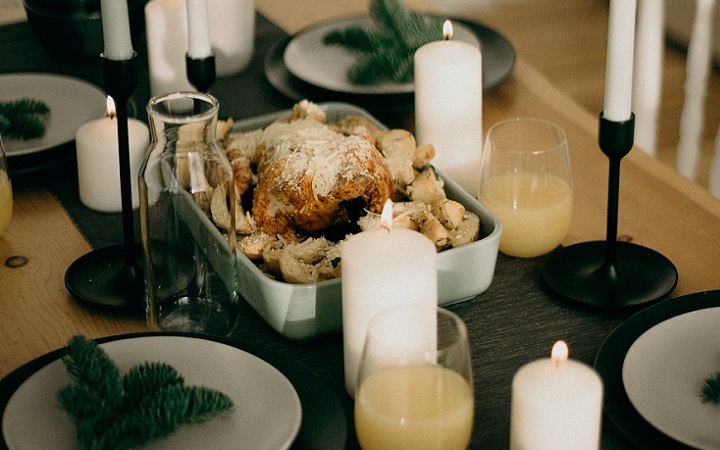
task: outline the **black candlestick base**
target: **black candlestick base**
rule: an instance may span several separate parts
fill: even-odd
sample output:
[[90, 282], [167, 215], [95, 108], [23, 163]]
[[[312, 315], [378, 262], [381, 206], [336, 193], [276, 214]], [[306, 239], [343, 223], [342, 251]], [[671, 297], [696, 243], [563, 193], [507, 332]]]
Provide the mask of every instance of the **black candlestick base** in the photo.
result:
[[[143, 274], [139, 264], [127, 265], [124, 245], [114, 245], [92, 251], [77, 259], [67, 270], [65, 276], [65, 285], [69, 292], [77, 299], [96, 306], [127, 310], [140, 310], [145, 307]], [[139, 245], [137, 249], [138, 255], [141, 250]]]
[[119, 61], [102, 58], [103, 78], [106, 92], [115, 99], [117, 115], [119, 171], [121, 190], [123, 230], [123, 245], [112, 246], [95, 250], [80, 257], [66, 271], [65, 281], [66, 287], [73, 296], [82, 301], [101, 306], [129, 309], [140, 309], [145, 307], [144, 282], [142, 270], [137, 258], [141, 251], [134, 237], [134, 229], [129, 146], [127, 103], [137, 85], [136, 54], [131, 59]]
[[634, 137], [634, 114], [628, 121], [616, 122], [605, 119], [601, 113], [600, 117], [599, 146], [609, 160], [607, 223], [606, 240], [582, 243], [559, 249], [549, 257], [542, 271], [546, 282], [557, 292], [568, 299], [597, 307], [612, 308], [633, 307], [661, 299], [675, 287], [678, 279], [677, 270], [667, 258], [655, 251], [636, 244], [617, 241], [620, 161], [632, 149]]
[[544, 276], [546, 281], [553, 289], [567, 298], [580, 303], [603, 308], [620, 308], [637, 306], [663, 298], [675, 287], [678, 277], [677, 269], [667, 258], [655, 251], [633, 243], [623, 242], [616, 242], [616, 264], [606, 264], [606, 241], [594, 241], [577, 244], [559, 249], [549, 257], [544, 266]]

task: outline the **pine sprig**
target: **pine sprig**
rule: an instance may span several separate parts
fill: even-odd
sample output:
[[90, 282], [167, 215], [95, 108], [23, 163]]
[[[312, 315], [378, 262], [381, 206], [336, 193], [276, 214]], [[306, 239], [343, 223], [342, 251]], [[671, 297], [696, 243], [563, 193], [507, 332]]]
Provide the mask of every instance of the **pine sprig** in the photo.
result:
[[348, 70], [348, 78], [351, 83], [361, 85], [373, 84], [384, 78], [400, 83], [412, 81], [414, 69], [413, 62], [415, 51], [428, 42], [442, 39], [442, 18], [407, 10], [402, 0], [371, 0], [369, 14], [375, 26], [373, 30], [360, 27], [350, 27], [343, 30], [332, 30], [323, 37], [323, 44], [328, 45], [341, 46], [359, 55], [358, 61]]
[[73, 382], [57, 391], [57, 399], [60, 407], [66, 411], [76, 426], [76, 433], [82, 449], [124, 450], [140, 446], [152, 440], [167, 437], [183, 424], [203, 422], [233, 409], [234, 405], [231, 399], [221, 392], [205, 387], [185, 386], [183, 377], [169, 364], [148, 362], [132, 367], [123, 377], [115, 364], [96, 343], [81, 336], [75, 336], [69, 342], [63, 361]]
[[49, 107], [43, 102], [38, 100], [24, 98], [16, 100], [4, 102], [0, 102], [0, 135], [10, 138], [27, 140], [41, 137], [45, 132], [46, 127], [45, 125], [50, 113]]
[[720, 404], [720, 372], [716, 372], [706, 379], [702, 387], [701, 394], [702, 399], [703, 403], [711, 403], [709, 402]]

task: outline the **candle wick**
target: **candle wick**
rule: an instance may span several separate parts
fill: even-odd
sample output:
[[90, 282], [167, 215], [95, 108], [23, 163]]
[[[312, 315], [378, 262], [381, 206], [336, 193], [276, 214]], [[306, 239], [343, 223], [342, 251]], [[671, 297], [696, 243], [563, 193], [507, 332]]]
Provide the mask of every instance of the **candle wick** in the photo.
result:
[[385, 229], [388, 233], [389, 235], [390, 231], [390, 226], [386, 223], [384, 221], [380, 223], [380, 228], [381, 228]]

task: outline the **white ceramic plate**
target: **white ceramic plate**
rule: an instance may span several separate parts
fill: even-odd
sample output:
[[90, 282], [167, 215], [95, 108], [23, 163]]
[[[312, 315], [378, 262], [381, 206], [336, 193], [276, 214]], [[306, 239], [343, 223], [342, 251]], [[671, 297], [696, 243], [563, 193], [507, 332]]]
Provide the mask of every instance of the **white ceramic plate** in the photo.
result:
[[637, 339], [626, 354], [622, 371], [623, 384], [630, 401], [641, 416], [660, 431], [679, 441], [700, 449], [720, 449], [720, 405], [701, 402], [700, 391], [704, 381], [711, 374], [720, 370], [720, 306], [686, 313], [661, 322], [649, 329]]
[[45, 133], [41, 138], [26, 140], [3, 138], [3, 143], [8, 157], [30, 154], [50, 149], [74, 140], [77, 129], [83, 124], [91, 120], [102, 117], [106, 114], [106, 94], [93, 84], [77, 79], [59, 75], [35, 73], [0, 74], [0, 101], [7, 101], [25, 98], [40, 100], [46, 103], [51, 110]]
[[[133, 366], [146, 361], [163, 361], [175, 367], [184, 378], [186, 385], [206, 386], [220, 390], [233, 399], [236, 409], [227, 417], [218, 417], [200, 424], [183, 425], [166, 439], [155, 441], [143, 448], [176, 450], [205, 448], [224, 449], [248, 448], [257, 449], [282, 449], [290, 446], [298, 432], [301, 421], [301, 405], [297, 393], [287, 378], [270, 364], [240, 349], [210, 340], [183, 336], [144, 336], [117, 340], [101, 344], [123, 373]], [[57, 359], [34, 373], [20, 385], [9, 400], [2, 419], [2, 431], [5, 442], [10, 450], [78, 449], [74, 426], [65, 412], [58, 407], [55, 398], [57, 391], [70, 382], [63, 361]]]
[[[284, 62], [290, 72], [298, 78], [313, 85], [334, 91], [357, 94], [387, 94], [410, 93], [414, 91], [414, 83], [397, 83], [390, 81], [367, 86], [351, 84], [347, 77], [347, 72], [354, 64], [357, 58], [355, 54], [341, 47], [324, 45], [322, 41], [325, 34], [330, 31], [354, 26], [367, 27], [372, 26], [372, 19], [355, 17], [326, 22], [313, 26], [298, 33], [287, 46], [284, 53]], [[464, 25], [454, 22], [454, 40], [465, 42], [480, 48], [480, 42], [476, 35]]]

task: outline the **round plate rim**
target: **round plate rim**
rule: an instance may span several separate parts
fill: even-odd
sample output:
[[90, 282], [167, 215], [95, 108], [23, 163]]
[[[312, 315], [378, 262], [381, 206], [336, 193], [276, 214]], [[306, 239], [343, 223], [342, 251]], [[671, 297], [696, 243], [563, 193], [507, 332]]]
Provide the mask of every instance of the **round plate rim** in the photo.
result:
[[[311, 98], [317, 101], [345, 101], [358, 104], [369, 109], [374, 106], [381, 101], [387, 110], [390, 99], [412, 105], [414, 93], [376, 93], [362, 94], [333, 91], [309, 84], [290, 73], [283, 60], [284, 50], [294, 36], [288, 36], [274, 43], [264, 57], [263, 68], [266, 78], [272, 86], [284, 95], [295, 101]], [[496, 87], [508, 78], [514, 70], [516, 59], [516, 52], [510, 41], [502, 34], [480, 23], [463, 19], [448, 17], [451, 21], [463, 24], [476, 34], [482, 45], [499, 49], [489, 54], [483, 54], [483, 91], [488, 91]], [[362, 17], [354, 15], [332, 19], [325, 22]], [[503, 63], [498, 66], [492, 63]], [[483, 34], [487, 39], [483, 40]], [[500, 51], [500, 46], [504, 51]], [[398, 106], [389, 106], [393, 108]]]
[[[105, 92], [100, 88], [91, 82], [71, 76], [59, 74], [40, 72], [11, 72], [9, 73], [0, 74], [0, 84], [25, 81], [29, 82], [49, 84], [60, 82], [65, 84], [65, 86], [74, 86], [78, 89], [82, 89], [88, 94], [97, 95], [97, 100], [99, 101], [98, 114], [92, 117], [97, 118], [104, 117], [106, 108], [105, 104], [106, 96]], [[7, 138], [3, 140], [6, 155], [9, 159], [21, 156], [25, 156], [42, 152], [48, 150], [73, 142], [76, 130], [72, 130], [69, 126], [56, 141], [45, 142], [45, 138], [38, 138], [35, 144], [24, 148], [16, 149], [12, 149], [9, 143], [14, 141]], [[16, 95], [5, 95], [1, 97], [4, 99], [14, 99], [33, 96], [29, 94], [20, 96]], [[39, 99], [47, 101], [44, 97]], [[51, 107], [51, 115], [54, 114]], [[87, 104], [91, 103], [86, 99]]]
[[691, 447], [677, 441], [658, 430], [649, 423], [635, 410], [626, 393], [622, 379], [622, 369], [625, 357], [630, 347], [643, 333], [658, 323], [681, 314], [702, 309], [720, 306], [720, 290], [708, 290], [689, 294], [664, 300], [635, 313], [614, 329], [602, 343], [595, 358], [594, 367], [601, 376], [605, 384], [603, 407], [605, 415], [614, 426], [626, 437], [635, 444], [642, 448], [691, 449]]
[[[100, 344], [117, 340], [153, 336], [184, 336], [213, 341], [234, 347], [256, 356], [274, 367], [290, 381], [299, 396], [302, 409], [302, 420], [296, 440], [292, 447], [299, 449], [340, 450], [345, 448], [348, 436], [347, 416], [338, 396], [331, 388], [306, 366], [269, 348], [234, 337], [224, 337], [182, 332], [154, 332], [135, 332], [102, 337], [94, 340]], [[28, 377], [43, 367], [58, 359], [65, 346], [39, 356], [18, 367], [0, 380], [0, 420], [13, 393]], [[0, 441], [0, 450], [8, 450], [7, 445], [3, 437]]]

